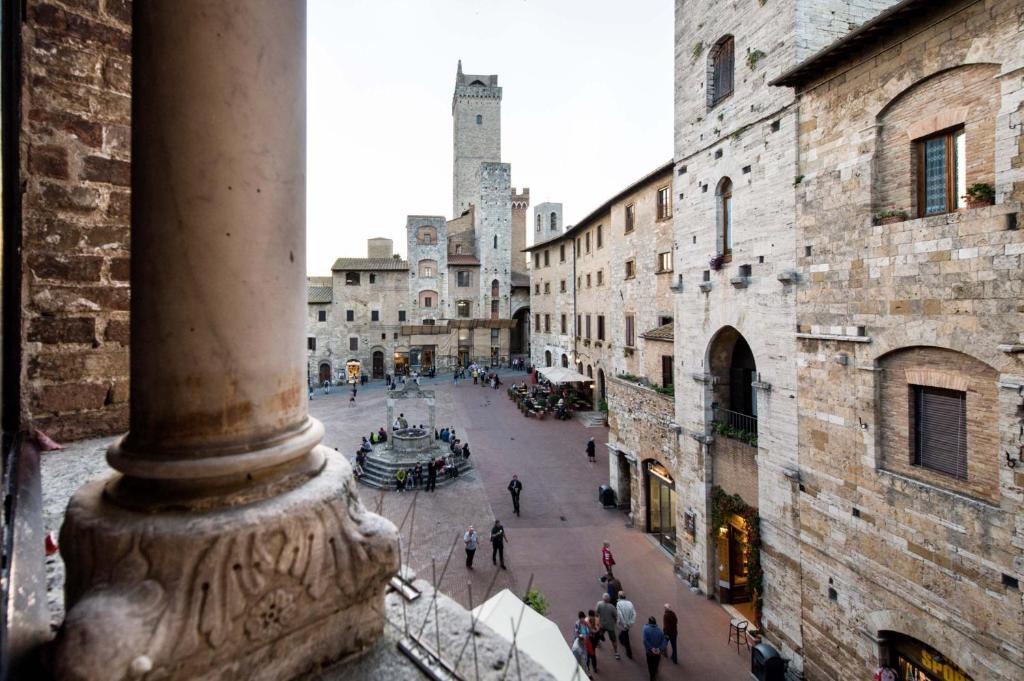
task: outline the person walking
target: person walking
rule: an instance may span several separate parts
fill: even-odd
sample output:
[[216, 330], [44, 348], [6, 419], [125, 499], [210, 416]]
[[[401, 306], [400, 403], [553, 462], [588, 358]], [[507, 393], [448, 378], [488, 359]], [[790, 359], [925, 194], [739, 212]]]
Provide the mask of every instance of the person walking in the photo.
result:
[[671, 659], [674, 664], [678, 664], [677, 655], [678, 620], [676, 615], [667, 602], [664, 606], [664, 612], [662, 620], [662, 624], [663, 632], [667, 640], [671, 645]]
[[618, 617], [616, 608], [610, 601], [608, 593], [602, 593], [602, 600], [597, 603], [596, 608], [600, 629], [600, 637], [602, 641], [607, 637], [611, 642], [615, 659], [622, 659], [618, 651], [617, 628], [617, 621]]
[[629, 632], [636, 620], [636, 614], [634, 605], [626, 597], [625, 593], [620, 590], [616, 604], [616, 608], [618, 615], [618, 622], [620, 629], [618, 638], [624, 649], [628, 659], [633, 659]]
[[618, 595], [622, 590], [622, 585], [616, 576], [610, 576], [607, 580], [607, 591], [610, 601], [613, 605], [617, 604]]
[[514, 509], [514, 513], [518, 516], [520, 516], [520, 503], [519, 501], [523, 486], [519, 480], [517, 475], [513, 475], [511, 480], [507, 488], [511, 495]]
[[[583, 667], [588, 661], [586, 649], [586, 640], [587, 636], [585, 614], [581, 610], [578, 614], [578, 618], [573, 627], [573, 638], [570, 647], [578, 666]], [[588, 678], [591, 676], [588, 671]]]
[[658, 628], [656, 617], [650, 616], [643, 630], [643, 641], [650, 681], [654, 681], [656, 678], [661, 657], [665, 650], [667, 641], [662, 630]]
[[473, 525], [470, 525], [465, 533], [463, 538], [465, 546], [466, 558], [466, 567], [471, 570], [473, 569], [473, 563], [474, 557], [478, 544], [478, 536]]
[[581, 610], [578, 614], [578, 619], [574, 627], [574, 632], [576, 639], [575, 646], [578, 641], [583, 656], [585, 660], [585, 670], [589, 678], [593, 678], [593, 673], [597, 673], [597, 665], [596, 650], [593, 638], [593, 632], [590, 621]]
[[609, 579], [613, 577], [613, 566], [616, 564], [608, 541], [604, 541], [601, 552], [602, 563], [606, 571], [606, 577]]
[[502, 525], [499, 520], [495, 520], [494, 526], [491, 528], [490, 539], [492, 546], [492, 564], [497, 565], [500, 557], [500, 564], [502, 569], [507, 569], [504, 562], [504, 545], [508, 538]]
[[588, 442], [586, 446], [586, 451], [588, 458], [589, 462], [594, 463], [596, 460], [596, 447], [593, 436], [591, 437]]

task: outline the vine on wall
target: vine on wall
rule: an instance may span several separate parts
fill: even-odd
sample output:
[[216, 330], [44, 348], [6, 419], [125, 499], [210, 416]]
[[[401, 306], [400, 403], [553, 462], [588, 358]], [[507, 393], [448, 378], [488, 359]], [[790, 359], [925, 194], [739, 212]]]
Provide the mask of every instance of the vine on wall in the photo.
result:
[[763, 573], [760, 559], [761, 541], [758, 510], [748, 505], [738, 494], [729, 495], [720, 487], [716, 485], [711, 488], [711, 528], [714, 533], [726, 524], [728, 515], [734, 514], [743, 518], [746, 524], [749, 548], [748, 563], [748, 585], [752, 593], [752, 603], [755, 615], [756, 625], [760, 627], [763, 587]]

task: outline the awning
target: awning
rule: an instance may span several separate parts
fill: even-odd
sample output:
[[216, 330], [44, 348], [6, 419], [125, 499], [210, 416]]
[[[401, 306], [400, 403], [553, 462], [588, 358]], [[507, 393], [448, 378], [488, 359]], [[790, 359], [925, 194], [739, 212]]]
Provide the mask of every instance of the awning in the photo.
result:
[[561, 367], [543, 367], [537, 369], [538, 373], [550, 382], [554, 384], [559, 384], [581, 382], [592, 382], [593, 379], [572, 369]]
[[503, 590], [473, 610], [473, 615], [507, 641], [512, 642], [514, 630], [516, 647], [546, 669], [558, 681], [581, 681], [587, 678], [586, 673], [581, 669], [555, 623], [535, 611], [507, 589]]

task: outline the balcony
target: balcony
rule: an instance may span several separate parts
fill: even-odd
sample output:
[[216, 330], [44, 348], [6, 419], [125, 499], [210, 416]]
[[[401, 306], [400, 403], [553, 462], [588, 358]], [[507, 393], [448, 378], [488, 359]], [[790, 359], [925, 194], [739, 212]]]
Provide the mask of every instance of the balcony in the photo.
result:
[[756, 416], [741, 413], [722, 408], [716, 407], [713, 411], [712, 431], [717, 435], [743, 442], [757, 448], [758, 420]]

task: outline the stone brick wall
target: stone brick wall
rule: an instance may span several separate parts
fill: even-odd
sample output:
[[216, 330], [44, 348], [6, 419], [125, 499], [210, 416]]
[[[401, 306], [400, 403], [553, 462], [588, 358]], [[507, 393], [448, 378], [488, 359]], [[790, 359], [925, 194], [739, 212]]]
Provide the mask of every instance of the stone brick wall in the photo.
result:
[[713, 446], [714, 483], [729, 494], [737, 494], [750, 506], [757, 507], [759, 498], [757, 460], [757, 448], [743, 442], [716, 434]]
[[995, 184], [995, 127], [1000, 100], [999, 93], [998, 66], [991, 64], [973, 64], [938, 73], [915, 84], [877, 115], [878, 130], [874, 169], [873, 205], [876, 212], [887, 209], [901, 209], [916, 217], [919, 199], [916, 182], [912, 181], [917, 171], [917, 149], [913, 141], [953, 127], [963, 126], [966, 151], [965, 188], [975, 183]]
[[[484, 85], [469, 85], [477, 76], [464, 76], [459, 72], [453, 97], [453, 217], [457, 217], [472, 205], [479, 204], [480, 187], [478, 176], [480, 164], [484, 162], [501, 162], [500, 142], [501, 125], [500, 120], [502, 89], [496, 86], [498, 76], [480, 76]], [[481, 117], [478, 125], [477, 116]]]
[[29, 1], [22, 36], [24, 41], [22, 99], [24, 123], [21, 134], [23, 201], [23, 417], [59, 440], [105, 435], [128, 429], [130, 97], [130, 3], [126, 0]]
[[[805, 86], [801, 94], [800, 183], [797, 189], [798, 309], [799, 450], [801, 487], [797, 509], [801, 529], [802, 611], [805, 671], [810, 679], [869, 675], [884, 651], [884, 631], [898, 631], [924, 642], [976, 678], [1020, 678], [1024, 673], [1021, 594], [1011, 581], [1023, 579], [1024, 474], [1006, 465], [1005, 452], [1017, 452], [1022, 415], [1024, 360], [1011, 347], [1021, 342], [1024, 233], [1014, 228], [1024, 216], [1014, 199], [1022, 183], [1020, 114], [1024, 93], [1021, 80], [1024, 9], [1017, 3], [938, 3], [934, 14], [872, 46], [870, 58], [854, 55], [839, 70]], [[879, 154], [889, 154], [888, 139], [876, 135], [876, 123], [916, 94], [941, 84], [941, 110], [920, 101], [921, 117], [963, 115], [956, 124], [978, 114], [989, 118], [976, 124], [993, 139], [967, 148], [978, 172], [995, 179], [998, 205], [884, 225], [874, 225], [871, 209]], [[969, 417], [968, 458], [970, 479], [965, 483], [889, 461], [907, 454], [905, 415], [908, 371], [918, 380], [965, 379]], [[978, 104], [978, 64], [994, 65], [995, 100]], [[912, 185], [912, 166], [887, 183]], [[903, 135], [896, 148], [908, 146], [910, 135]]]

